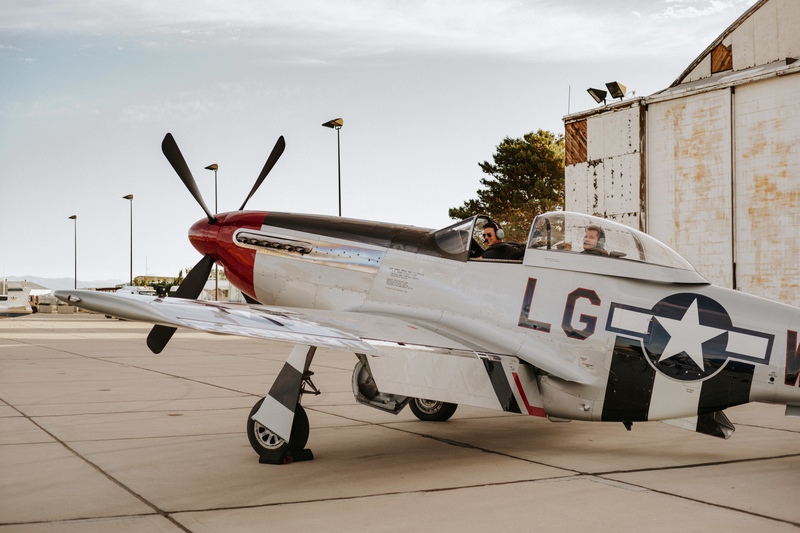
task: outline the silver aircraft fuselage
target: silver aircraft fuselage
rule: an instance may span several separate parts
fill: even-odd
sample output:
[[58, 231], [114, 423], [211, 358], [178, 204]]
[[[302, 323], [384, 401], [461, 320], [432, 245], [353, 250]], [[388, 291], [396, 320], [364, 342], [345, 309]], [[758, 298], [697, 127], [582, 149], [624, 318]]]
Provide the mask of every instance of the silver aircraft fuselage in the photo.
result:
[[[256, 212], [237, 212], [218, 215], [218, 225], [199, 220], [190, 231], [190, 239], [199, 252], [208, 254], [224, 266], [228, 279], [248, 296], [264, 305], [397, 317], [481, 351], [506, 354], [538, 368], [537, 381], [544, 413], [553, 418], [612, 421], [674, 420], [713, 412], [751, 401], [800, 405], [798, 338], [800, 309], [713, 285], [691, 269], [678, 269], [623, 259], [618, 255], [590, 256], [550, 247], [526, 247], [523, 261], [469, 259], [469, 243], [456, 244], [445, 234], [421, 228], [320, 216]], [[643, 236], [632, 230], [637, 243]], [[554, 365], [542, 364], [544, 355]]]

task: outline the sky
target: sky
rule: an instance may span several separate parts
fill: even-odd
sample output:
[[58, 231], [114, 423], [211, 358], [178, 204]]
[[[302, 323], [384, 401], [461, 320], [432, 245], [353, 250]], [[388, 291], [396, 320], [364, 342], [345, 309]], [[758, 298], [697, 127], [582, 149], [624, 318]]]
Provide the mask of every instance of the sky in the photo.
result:
[[246, 197], [279, 136], [285, 136], [287, 150], [247, 206], [248, 210], [338, 214], [337, 133], [320, 125], [340, 116], [342, 216], [435, 228], [451, 224], [447, 210], [475, 197], [483, 175], [477, 163], [491, 159], [498, 143], [540, 129], [564, 134], [563, 115], [598, 106], [585, 90], [616, 80], [641, 97], [667, 88], [703, 50], [756, 0], [447, 0], [437, 1], [335, 0], [291, 2], [260, 0], [0, 0], [0, 199], [5, 223], [0, 234], [0, 267], [6, 276], [73, 277], [76, 236], [79, 280], [128, 279], [133, 241], [133, 275], [173, 276], [201, 259], [186, 237], [189, 226], [205, 216], [160, 151], [165, 133], [172, 132], [210, 209], [215, 212], [214, 173], [203, 168], [218, 163], [218, 212], [235, 211]]

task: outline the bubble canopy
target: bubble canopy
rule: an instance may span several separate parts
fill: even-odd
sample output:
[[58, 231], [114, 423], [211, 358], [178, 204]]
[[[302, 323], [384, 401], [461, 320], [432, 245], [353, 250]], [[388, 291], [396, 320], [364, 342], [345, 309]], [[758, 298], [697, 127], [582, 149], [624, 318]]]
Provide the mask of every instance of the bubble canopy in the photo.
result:
[[[569, 212], [551, 212], [537, 216], [533, 223], [527, 245], [526, 263], [537, 264], [535, 251], [554, 252], [572, 256], [580, 263], [591, 267], [594, 271], [617, 270], [622, 277], [635, 277], [634, 270], [641, 271], [641, 267], [631, 270], [625, 266], [651, 265], [661, 271], [665, 281], [678, 281], [700, 283], [708, 283], [695, 270], [691, 264], [679, 254], [653, 237], [619, 223], [584, 214]], [[663, 269], [670, 269], [674, 274], [665, 274]], [[652, 273], [656, 273], [653, 268], [648, 268]]]

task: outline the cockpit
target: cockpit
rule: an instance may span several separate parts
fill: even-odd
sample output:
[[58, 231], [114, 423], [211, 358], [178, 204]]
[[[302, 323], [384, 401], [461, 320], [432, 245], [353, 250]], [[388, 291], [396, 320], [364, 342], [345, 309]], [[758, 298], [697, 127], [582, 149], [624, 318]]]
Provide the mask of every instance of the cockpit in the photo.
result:
[[487, 258], [489, 247], [484, 238], [486, 228], [492, 226], [500, 228], [489, 216], [477, 215], [432, 233], [435, 246], [448, 257], [456, 260], [507, 263], [520, 263], [531, 266], [674, 283], [708, 284], [707, 280], [697, 273], [693, 266], [679, 254], [651, 236], [616, 222], [588, 215], [569, 212], [549, 212], [535, 218], [526, 244], [504, 241], [509, 255]]
[[648, 235], [618, 223], [592, 216], [568, 212], [553, 212], [540, 215], [534, 220], [528, 243], [529, 249], [586, 254], [620, 260], [641, 262], [679, 269], [694, 271], [692, 265], [676, 252]]
[[[490, 260], [521, 263], [525, 252], [525, 244], [506, 240], [501, 226], [489, 217], [484, 215], [476, 215], [434, 233], [436, 243], [441, 249], [449, 254], [462, 255], [468, 250], [467, 260]], [[491, 247], [485, 236], [487, 228], [492, 228], [498, 238], [503, 239], [501, 244], [493, 247], [492, 255], [486, 253]]]

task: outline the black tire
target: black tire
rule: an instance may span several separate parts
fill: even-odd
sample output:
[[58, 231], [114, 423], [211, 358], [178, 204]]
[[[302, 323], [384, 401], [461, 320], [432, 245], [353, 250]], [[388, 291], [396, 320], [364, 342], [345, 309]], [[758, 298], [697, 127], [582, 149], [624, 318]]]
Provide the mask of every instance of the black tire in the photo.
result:
[[458, 406], [457, 404], [447, 403], [445, 402], [414, 398], [409, 404], [412, 411], [417, 418], [424, 421], [435, 421], [442, 422], [447, 420], [453, 416]]
[[263, 402], [263, 398], [254, 405], [249, 414], [247, 421], [247, 433], [250, 444], [256, 453], [260, 456], [267, 454], [280, 454], [289, 451], [298, 451], [303, 449], [307, 443], [310, 431], [308, 418], [305, 411], [299, 403], [296, 407], [295, 415], [290, 438], [288, 442], [274, 434], [261, 424], [251, 418], [257, 412]]

